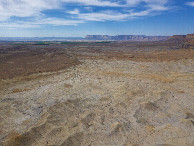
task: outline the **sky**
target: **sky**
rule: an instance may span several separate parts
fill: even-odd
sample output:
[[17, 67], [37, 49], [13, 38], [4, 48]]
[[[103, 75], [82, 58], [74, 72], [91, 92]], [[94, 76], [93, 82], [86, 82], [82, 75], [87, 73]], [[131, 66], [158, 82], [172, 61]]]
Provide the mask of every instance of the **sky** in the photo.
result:
[[0, 37], [84, 37], [87, 35], [138, 35], [161, 36], [181, 35], [194, 33], [194, 0], [0, 0]]

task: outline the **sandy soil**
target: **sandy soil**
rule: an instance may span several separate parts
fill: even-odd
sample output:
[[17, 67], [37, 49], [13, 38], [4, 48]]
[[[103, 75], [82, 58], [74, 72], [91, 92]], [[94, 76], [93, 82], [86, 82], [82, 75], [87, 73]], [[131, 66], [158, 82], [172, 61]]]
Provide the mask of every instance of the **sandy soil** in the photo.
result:
[[[79, 64], [62, 70], [49, 72], [31, 74], [27, 76], [22, 76], [11, 78], [1, 79], [0, 106], [0, 145], [17, 145], [25, 146], [34, 145], [41, 146], [50, 145], [73, 146], [105, 145], [108, 146], [149, 145], [158, 146], [163, 145], [190, 146], [194, 146], [194, 94], [193, 90], [194, 74], [193, 70], [194, 62], [191, 55], [185, 52], [189, 51], [193, 54], [193, 50], [171, 50], [183, 54], [183, 58], [170, 52], [176, 59], [165, 59], [166, 55], [160, 51], [151, 51], [147, 60], [146, 52], [142, 52], [140, 56], [133, 54], [136, 57], [123, 57], [125, 53], [121, 52], [120, 56], [101, 58], [101, 53], [97, 52], [88, 52], [83, 58], [83, 53], [67, 52], [79, 58]], [[157, 58], [153, 53], [161, 55]]]

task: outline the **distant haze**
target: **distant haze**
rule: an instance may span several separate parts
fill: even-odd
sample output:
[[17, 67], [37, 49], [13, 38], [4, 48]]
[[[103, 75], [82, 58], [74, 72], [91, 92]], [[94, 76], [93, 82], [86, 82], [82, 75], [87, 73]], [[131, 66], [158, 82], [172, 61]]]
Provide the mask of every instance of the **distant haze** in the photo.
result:
[[99, 40], [104, 41], [108, 40], [117, 41], [159, 41], [166, 40], [170, 37], [168, 36], [154, 36], [136, 35], [118, 35], [114, 36], [104, 35], [87, 35], [87, 36], [83, 38], [84, 37], [0, 37], [0, 41], [74, 41], [72, 40], [79, 41], [92, 41]]

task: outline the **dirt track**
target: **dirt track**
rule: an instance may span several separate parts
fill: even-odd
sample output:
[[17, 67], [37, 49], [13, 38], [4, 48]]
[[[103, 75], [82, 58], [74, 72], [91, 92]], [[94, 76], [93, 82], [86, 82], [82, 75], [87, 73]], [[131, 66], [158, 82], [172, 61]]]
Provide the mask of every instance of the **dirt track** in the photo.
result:
[[[0, 138], [1, 144], [13, 145], [72, 145], [76, 146], [81, 145], [181, 145], [194, 145], [194, 102], [193, 83], [194, 79], [193, 68], [194, 63], [192, 58], [193, 50], [167, 50], [171, 53], [166, 54], [163, 50], [136, 51], [127, 50], [123, 52], [110, 54], [110, 50], [98, 50], [94, 51], [89, 49], [73, 51], [67, 49], [66, 53], [79, 60], [79, 64], [63, 70], [52, 72], [37, 73], [25, 76], [19, 76], [12, 78], [1, 80], [0, 117]], [[168, 56], [172, 56], [170, 60]]]

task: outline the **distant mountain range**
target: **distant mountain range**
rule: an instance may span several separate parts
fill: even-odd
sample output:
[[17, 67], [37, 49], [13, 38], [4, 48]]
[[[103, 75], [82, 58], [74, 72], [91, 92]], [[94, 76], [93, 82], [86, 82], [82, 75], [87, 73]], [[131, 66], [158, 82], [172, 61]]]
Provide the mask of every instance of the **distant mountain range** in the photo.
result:
[[189, 34], [187, 35], [182, 35], [164, 36], [155, 36], [137, 35], [118, 35], [114, 36], [104, 35], [87, 35], [85, 38], [81, 37], [0, 37], [0, 41], [99, 41], [97, 40], [106, 41], [162, 41], [170, 39], [177, 40], [178, 38], [178, 40], [186, 38], [193, 38], [194, 36], [194, 34]]
[[0, 41], [60, 41], [75, 40], [82, 40], [85, 38], [79, 37], [0, 37]]
[[85, 38], [89, 40], [110, 40], [125, 41], [159, 41], [166, 40], [170, 37], [168, 36], [154, 36], [138, 35], [118, 35], [114, 36], [104, 35], [87, 35]]

